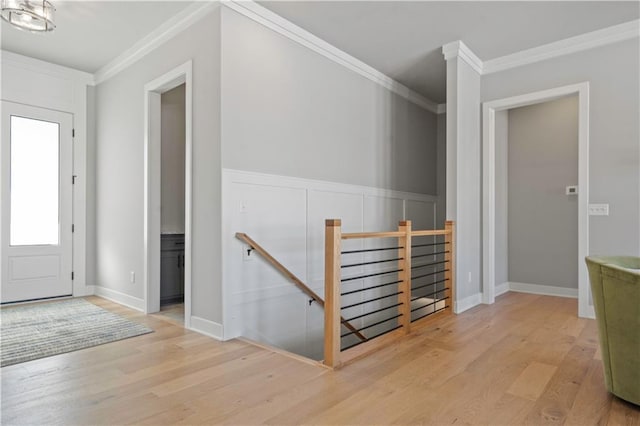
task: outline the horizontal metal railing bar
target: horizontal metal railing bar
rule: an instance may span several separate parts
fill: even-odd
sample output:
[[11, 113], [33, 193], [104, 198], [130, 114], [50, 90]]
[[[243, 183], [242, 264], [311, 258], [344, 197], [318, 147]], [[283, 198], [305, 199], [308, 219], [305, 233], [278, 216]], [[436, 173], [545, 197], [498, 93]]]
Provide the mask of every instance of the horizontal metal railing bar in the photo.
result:
[[367, 341], [369, 341], [376, 338], [389, 333], [398, 329], [402, 327], [402, 324], [397, 326], [383, 332], [373, 336], [363, 341], [361, 340], [355, 343], [345, 347], [340, 350], [344, 351], [359, 345]]
[[398, 303], [393, 305], [379, 309], [356, 316], [346, 319], [346, 321], [350, 321], [364, 317], [370, 315], [390, 309], [402, 305], [402, 303]]
[[398, 284], [402, 282], [402, 280], [397, 280], [399, 281], [395, 281], [378, 285], [359, 289], [354, 290], [342, 293], [341, 292], [341, 296], [343, 296], [360, 292], [368, 290], [382, 287], [395, 284]]
[[447, 260], [444, 260], [442, 261], [434, 262], [420, 265], [412, 266], [412, 270], [420, 268], [443, 264], [451, 261]]
[[[412, 309], [411, 308], [411, 312], [413, 312], [433, 305], [439, 302], [450, 298], [447, 295], [446, 297], [436, 300], [423, 306]], [[356, 332], [354, 331], [355, 332], [350, 332], [352, 333]], [[356, 330], [359, 331], [361, 330]]]
[[449, 280], [448, 279], [445, 279], [441, 280], [415, 287], [412, 287], [411, 291], [416, 290], [426, 287], [431, 286], [442, 283], [443, 283]]
[[413, 298], [411, 298], [411, 301], [419, 300], [420, 299], [435, 295], [443, 292], [450, 289], [449, 287], [445, 287], [444, 289], [438, 290], [434, 292], [427, 294], [419, 296], [417, 296]]
[[402, 249], [405, 247], [401, 246], [396, 247], [377, 248], [371, 249], [364, 249], [356, 250], [342, 251], [341, 254], [351, 254], [369, 252], [380, 251], [391, 250]]
[[345, 282], [360, 279], [383, 275], [392, 273], [401, 272], [404, 270], [402, 269], [396, 269], [398, 270], [393, 270], [382, 272], [365, 275], [353, 277], [345, 278], [341, 279], [341, 282]]
[[[369, 325], [348, 333], [343, 334], [342, 333], [341, 338], [348, 336], [357, 332], [360, 332], [367, 329], [381, 324], [392, 320], [398, 318], [403, 315], [402, 313], [386, 319], [385, 319]], [[371, 338], [366, 339], [371, 341]]]
[[430, 273], [417, 276], [410, 278], [413, 280], [429, 276], [435, 275], [439, 273], [448, 272], [449, 270], [450, 269], [446, 269], [438, 271], [437, 271]]
[[[445, 307], [435, 310], [434, 311], [411, 320], [413, 321], [410, 322], [414, 322], [418, 320], [434, 314], [446, 309], [450, 307], [450, 305], [445, 305]], [[356, 344], [359, 344], [365, 342], [361, 340], [361, 341]]]
[[365, 262], [352, 264], [341, 265], [341, 268], [346, 268], [360, 266], [375, 264], [384, 263], [388, 262], [404, 260], [404, 258], [394, 258], [390, 259], [386, 259], [382, 260]]
[[423, 254], [415, 255], [411, 257], [412, 259], [417, 258], [423, 257], [432, 256], [449, 253], [449, 251], [441, 251], [443, 252], [438, 252]]
[[384, 238], [401, 237], [406, 235], [406, 232], [394, 231], [390, 231], [388, 232], [374, 232], [352, 233], [344, 233], [340, 236], [343, 240], [350, 239], [379, 238]]
[[442, 242], [438, 243], [422, 244], [415, 245], [410, 246], [413, 248], [427, 247], [441, 245], [449, 244], [449, 242]]
[[342, 310], [361, 305], [375, 301], [398, 295], [404, 293], [401, 291], [395, 293], [383, 296], [378, 297], [373, 299], [371, 299], [353, 304], [341, 307]]

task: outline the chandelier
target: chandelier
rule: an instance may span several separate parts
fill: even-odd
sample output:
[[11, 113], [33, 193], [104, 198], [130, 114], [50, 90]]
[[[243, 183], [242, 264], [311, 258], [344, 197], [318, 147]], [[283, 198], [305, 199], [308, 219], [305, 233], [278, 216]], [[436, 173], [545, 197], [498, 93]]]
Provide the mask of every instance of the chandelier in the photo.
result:
[[1, 15], [2, 19], [19, 29], [31, 32], [47, 32], [55, 29], [54, 16], [55, 9], [49, 1], [43, 0], [0, 0], [1, 8]]

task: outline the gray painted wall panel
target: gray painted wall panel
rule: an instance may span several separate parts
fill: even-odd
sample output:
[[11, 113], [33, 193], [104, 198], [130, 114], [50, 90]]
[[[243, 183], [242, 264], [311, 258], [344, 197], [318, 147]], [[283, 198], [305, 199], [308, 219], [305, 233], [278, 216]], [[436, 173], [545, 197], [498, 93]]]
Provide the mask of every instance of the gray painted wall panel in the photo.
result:
[[161, 158], [161, 233], [184, 233], [185, 229], [185, 83], [161, 95], [161, 143], [162, 147]]
[[508, 137], [508, 241], [509, 255], [508, 259], [509, 281], [516, 282], [578, 289], [578, 195], [565, 195], [565, 186], [578, 184], [578, 104], [577, 95], [550, 102], [509, 110]]
[[229, 9], [223, 8], [222, 88], [223, 140], [222, 164], [224, 168], [245, 170], [436, 195], [436, 115], [416, 105], [363, 77]]
[[496, 225], [495, 250], [495, 276], [496, 284], [499, 285], [509, 281], [508, 266], [509, 253], [508, 236], [508, 153], [509, 111], [497, 111], [495, 115], [495, 131], [496, 143], [495, 147], [496, 157], [496, 161], [495, 180], [496, 184], [495, 193], [495, 221]]
[[[220, 202], [221, 196], [219, 112], [219, 83], [220, 9], [216, 10], [194, 25], [167, 42], [112, 78], [97, 86], [97, 147], [96, 158], [97, 284], [139, 298], [143, 296], [142, 278], [143, 262], [143, 172], [144, 104], [143, 89], [145, 84], [189, 60], [193, 60], [193, 291], [193, 315], [221, 323], [221, 254], [220, 250], [221, 218]], [[135, 284], [129, 283], [129, 271], [135, 271], [138, 278]]]
[[613, 254], [640, 255], [640, 120], [640, 81], [639, 38], [630, 40], [483, 76], [482, 81], [482, 101], [488, 101], [586, 81], [590, 82], [590, 102], [589, 197], [591, 203], [610, 203], [610, 217], [589, 217], [589, 253], [594, 254]]

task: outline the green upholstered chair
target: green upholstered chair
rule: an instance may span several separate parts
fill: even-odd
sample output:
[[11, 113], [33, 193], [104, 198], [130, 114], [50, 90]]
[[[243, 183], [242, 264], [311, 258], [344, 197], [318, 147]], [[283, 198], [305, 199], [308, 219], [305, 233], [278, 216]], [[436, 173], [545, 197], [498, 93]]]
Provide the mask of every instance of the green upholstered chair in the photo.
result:
[[599, 338], [604, 368], [605, 382], [608, 391], [624, 400], [640, 405], [640, 257], [587, 257], [586, 261], [588, 268], [599, 334]]

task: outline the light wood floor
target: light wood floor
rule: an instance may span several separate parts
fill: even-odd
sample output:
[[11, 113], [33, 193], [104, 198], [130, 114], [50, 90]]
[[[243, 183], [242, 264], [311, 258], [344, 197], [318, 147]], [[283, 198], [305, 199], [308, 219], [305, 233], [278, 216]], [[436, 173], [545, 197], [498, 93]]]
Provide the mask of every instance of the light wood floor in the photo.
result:
[[186, 330], [158, 315], [146, 316], [95, 297], [89, 301], [152, 327], [157, 332], [97, 347], [3, 368], [2, 372], [2, 424], [150, 424], [302, 424], [474, 424], [517, 425], [521, 424], [640, 425], [640, 409], [609, 395], [604, 389], [594, 321], [576, 318], [576, 300], [512, 293], [507, 293], [491, 306], [480, 306], [457, 316], [442, 317], [399, 342], [335, 373], [240, 341], [222, 343]]

